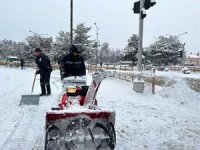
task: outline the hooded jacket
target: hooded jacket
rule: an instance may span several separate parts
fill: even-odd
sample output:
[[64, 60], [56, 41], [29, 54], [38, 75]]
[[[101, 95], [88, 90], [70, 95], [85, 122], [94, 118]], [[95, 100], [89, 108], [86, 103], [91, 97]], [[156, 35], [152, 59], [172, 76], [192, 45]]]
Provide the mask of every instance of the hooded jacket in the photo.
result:
[[[80, 53], [77, 48], [77, 47], [73, 45], [70, 49], [70, 54], [66, 55], [63, 59], [62, 61], [63, 65], [63, 69], [62, 70], [63, 72], [61, 74], [61, 78], [71, 76], [81, 76], [86, 75], [86, 70], [84, 61], [83, 57], [78, 54]], [[77, 56], [75, 56], [71, 53], [76, 52], [77, 54]]]

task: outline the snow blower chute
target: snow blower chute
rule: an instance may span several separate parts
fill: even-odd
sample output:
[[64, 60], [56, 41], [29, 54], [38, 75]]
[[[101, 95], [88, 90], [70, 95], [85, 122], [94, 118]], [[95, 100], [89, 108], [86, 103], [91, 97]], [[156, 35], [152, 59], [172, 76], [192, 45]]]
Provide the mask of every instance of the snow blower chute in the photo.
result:
[[[59, 107], [47, 112], [46, 115], [46, 131], [45, 146], [45, 150], [114, 150], [116, 143], [116, 138], [114, 124], [115, 126], [115, 112], [114, 110], [97, 107], [97, 103], [96, 96], [97, 92], [102, 80], [107, 76], [107, 72], [102, 72], [98, 73], [94, 73], [92, 82], [90, 86], [79, 84], [74, 85], [69, 82], [65, 82], [68, 84], [66, 91], [63, 95], [59, 104]], [[77, 81], [81, 81], [80, 78], [73, 78]]]

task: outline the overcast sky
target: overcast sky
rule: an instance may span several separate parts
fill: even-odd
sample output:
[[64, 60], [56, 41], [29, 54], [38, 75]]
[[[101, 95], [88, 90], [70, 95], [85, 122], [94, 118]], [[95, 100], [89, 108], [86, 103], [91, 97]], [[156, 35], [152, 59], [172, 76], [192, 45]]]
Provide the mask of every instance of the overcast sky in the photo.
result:
[[[69, 31], [70, 27], [69, 17], [70, 15], [70, 0], [0, 0], [0, 40], [4, 39], [4, 38], [17, 41], [22, 41], [27, 36], [32, 34], [28, 30], [41, 34], [47, 34], [54, 37], [62, 30]], [[111, 48], [123, 48], [126, 46], [128, 38], [130, 38], [133, 33], [138, 34], [139, 16], [132, 11], [134, 0], [74, 0], [74, 25], [81, 23], [85, 23], [86, 26], [92, 27], [90, 34], [94, 40], [96, 37], [96, 29], [94, 25], [94, 21], [100, 27], [99, 34], [100, 43], [108, 42]], [[170, 34], [173, 35], [178, 35], [184, 32], [188, 32], [189, 33], [181, 36], [180, 37], [181, 42], [185, 42], [187, 51], [197, 52], [200, 51], [200, 21], [199, 17], [200, 13], [200, 0], [157, 0], [157, 4], [149, 9], [147, 12], [147, 16], [144, 21], [144, 46], [148, 46], [150, 44], [160, 35]]]

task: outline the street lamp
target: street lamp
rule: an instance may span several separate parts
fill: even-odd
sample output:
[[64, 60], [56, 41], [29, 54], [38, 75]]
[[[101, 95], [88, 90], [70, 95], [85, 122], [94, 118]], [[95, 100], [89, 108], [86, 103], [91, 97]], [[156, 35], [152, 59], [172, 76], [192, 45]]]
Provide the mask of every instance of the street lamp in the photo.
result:
[[35, 35], [41, 36], [45, 35], [49, 35], [47, 34], [39, 34], [34, 32], [30, 30], [29, 31], [29, 32]]
[[[178, 37], [188, 33], [189, 32], [184, 32], [177, 35], [174, 35], [176, 37]], [[167, 36], [171, 36], [173, 35], [168, 34], [164, 34]]]
[[70, 43], [72, 46], [73, 42], [73, 0], [70, 0]]
[[96, 39], [97, 37], [96, 41], [97, 40], [96, 44], [97, 42], [96, 51], [96, 71], [97, 71], [98, 57], [98, 47], [99, 43], [98, 36], [99, 32], [97, 31], [100, 29], [95, 22], [94, 24], [96, 28]]
[[180, 36], [188, 33], [189, 32], [185, 32], [183, 33], [182, 33], [178, 35], [175, 35], [179, 37]]

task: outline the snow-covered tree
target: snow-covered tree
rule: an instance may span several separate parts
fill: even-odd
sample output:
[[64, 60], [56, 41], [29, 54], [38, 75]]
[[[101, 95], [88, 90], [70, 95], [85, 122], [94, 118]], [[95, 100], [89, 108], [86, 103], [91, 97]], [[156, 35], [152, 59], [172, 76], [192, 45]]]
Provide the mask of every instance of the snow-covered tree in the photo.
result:
[[16, 51], [16, 47], [17, 43], [14, 41], [5, 39], [1, 41], [0, 42], [0, 46], [1, 54], [5, 59], [5, 57], [10, 55], [17, 56], [18, 56], [18, 52]]
[[105, 64], [105, 63], [114, 64], [119, 63], [119, 60], [121, 60], [123, 55], [122, 52], [122, 50], [118, 49], [114, 50], [116, 49], [112, 49], [109, 47], [109, 43], [108, 42], [104, 42], [101, 46], [99, 50], [99, 61]]
[[30, 57], [31, 54], [32, 56], [32, 51], [31, 53], [30, 48], [26, 42], [18, 42], [16, 46], [16, 50], [18, 53], [19, 57], [25, 59], [29, 59]]
[[34, 49], [38, 47], [40, 47], [44, 53], [49, 54], [51, 50], [53, 43], [53, 38], [51, 37], [41, 37], [40, 35], [34, 34], [35, 35], [26, 37], [26, 40], [28, 44], [29, 49], [25, 49], [28, 51], [25, 53], [29, 54], [29, 58], [34, 58]]
[[180, 42], [180, 41], [177, 36], [168, 36], [170, 37], [163, 36], [159, 36], [157, 40], [152, 44], [148, 47], [146, 49], [146, 54], [147, 54], [146, 58], [154, 64], [160, 65], [164, 64], [165, 65], [171, 64], [175, 65], [182, 62], [181, 61], [179, 58], [180, 52], [182, 50], [184, 50], [184, 44]]
[[132, 37], [131, 36], [128, 40], [128, 43], [124, 50], [123, 55], [123, 60], [132, 61], [133, 63], [134, 64], [137, 59], [138, 47], [139, 37], [135, 34], [133, 34]]
[[70, 41], [70, 33], [68, 32], [61, 31], [58, 33], [58, 37], [57, 35], [55, 42], [52, 47], [50, 54], [49, 54], [51, 58], [55, 61], [57, 61], [61, 59], [68, 51], [69, 53]]
[[109, 53], [110, 53], [109, 56], [110, 57], [109, 60], [111, 64], [115, 64], [119, 63], [119, 60], [122, 60], [123, 55], [121, 50], [120, 49], [116, 49], [115, 51], [115, 49], [111, 49]]
[[79, 23], [81, 24], [78, 24], [74, 30], [74, 43], [78, 48], [82, 54], [82, 55], [86, 60], [90, 61], [90, 59], [92, 59], [95, 55], [96, 54], [94, 50], [95, 47], [94, 42], [93, 40], [90, 40], [90, 35], [89, 37], [88, 33], [91, 29], [91, 27], [86, 27], [83, 23]]
[[[19, 43], [9, 40], [4, 40], [0, 41], [0, 55], [4, 57], [8, 56], [9, 55], [13, 55], [17, 56], [22, 57], [25, 59], [33, 59], [35, 58], [34, 54], [34, 50], [36, 47], [40, 47], [44, 53], [50, 56], [50, 58], [54, 60], [54, 61], [58, 61], [62, 56], [69, 52], [70, 44], [70, 33], [68, 32], [60, 31], [54, 42], [52, 37], [44, 37], [37, 34], [32, 35], [25, 38], [25, 42], [17, 42]], [[95, 62], [96, 54], [96, 50], [97, 48], [94, 41], [90, 39], [89, 32], [91, 29], [91, 27], [87, 27], [82, 23], [78, 24], [74, 30], [74, 40], [73, 44], [75, 44], [78, 48], [85, 59], [86, 61], [91, 62]]]
[[109, 49], [109, 44], [106, 42], [105, 42], [101, 45], [100, 52], [100, 61], [103, 63], [110, 63], [111, 51], [110, 47]]

